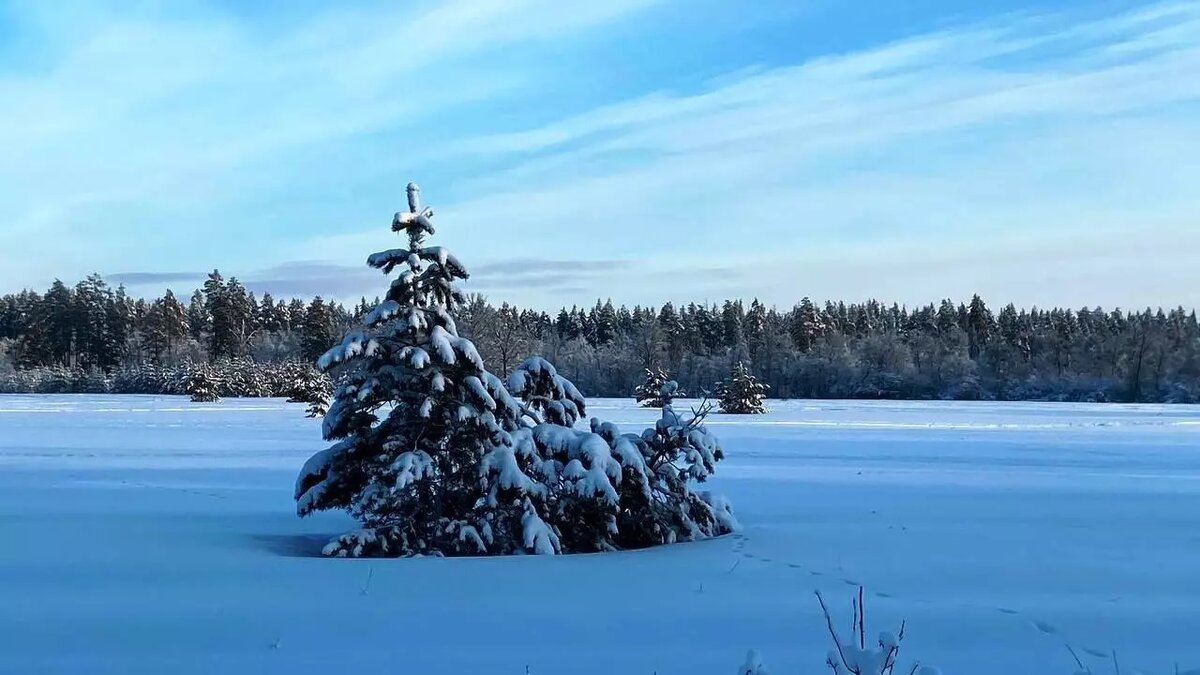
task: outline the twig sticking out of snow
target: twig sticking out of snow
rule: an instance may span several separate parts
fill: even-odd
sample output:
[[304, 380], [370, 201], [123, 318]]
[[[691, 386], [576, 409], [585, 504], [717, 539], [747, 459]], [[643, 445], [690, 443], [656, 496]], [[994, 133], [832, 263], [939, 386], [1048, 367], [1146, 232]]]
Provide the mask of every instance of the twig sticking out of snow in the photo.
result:
[[865, 617], [864, 590], [861, 585], [858, 590], [858, 595], [855, 613], [858, 618], [858, 629], [860, 648], [866, 650], [865, 633]]
[[[852, 634], [850, 643], [843, 643], [837, 633], [832, 616], [820, 591], [815, 593], [823, 613], [829, 634], [836, 648], [828, 653], [826, 664], [835, 675], [894, 675], [901, 642], [905, 639], [906, 622], [902, 622], [898, 633], [884, 632], [879, 635], [879, 647], [867, 649], [865, 638], [865, 610], [864, 589], [860, 586], [857, 598], [853, 598], [854, 613], [852, 625], [853, 633], [857, 633], [858, 640], [856, 645]], [[738, 675], [767, 675], [767, 671], [756, 651], [750, 651], [744, 665], [739, 668]], [[940, 675], [940, 670], [915, 662], [906, 675]]]
[[1070, 644], [1066, 644], [1065, 646], [1074, 660], [1079, 670], [1078, 672], [1086, 675], [1090, 675], [1091, 671], [1085, 666], [1076, 652]]
[[[832, 616], [820, 592], [815, 592], [822, 610], [830, 636], [836, 649], [830, 651], [826, 663], [835, 675], [894, 675], [901, 643], [904, 638], [906, 624], [902, 623], [898, 634], [884, 632], [879, 635], [878, 647], [868, 648], [866, 640], [864, 588], [860, 586], [857, 597], [853, 599], [852, 636], [850, 643], [843, 643], [836, 630]], [[913, 666], [910, 675], [936, 675], [937, 669], [921, 667], [919, 663]], [[857, 645], [853, 640], [853, 634], [857, 634]]]
[[[841, 641], [836, 632], [831, 615], [826, 606], [823, 597], [819, 591], [814, 591], [822, 610], [827, 623], [828, 630], [833, 641], [841, 662], [844, 664], [846, 660]], [[830, 658], [830, 665], [837, 673], [837, 665], [833, 663]]]
[[366, 581], [360, 592], [360, 595], [365, 596], [369, 595], [370, 587], [373, 575], [373, 567], [368, 568], [368, 573]]

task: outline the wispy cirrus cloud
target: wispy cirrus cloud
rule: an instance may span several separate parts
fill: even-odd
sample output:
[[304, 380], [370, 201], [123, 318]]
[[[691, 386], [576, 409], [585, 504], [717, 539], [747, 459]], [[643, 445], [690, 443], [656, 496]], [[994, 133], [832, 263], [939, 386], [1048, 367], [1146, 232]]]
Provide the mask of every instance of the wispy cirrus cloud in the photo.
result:
[[[344, 273], [283, 263], [307, 259], [350, 271], [368, 252], [395, 244], [385, 225], [409, 178], [421, 180], [438, 211], [439, 237], [476, 273], [469, 286], [505, 299], [555, 306], [572, 293], [642, 302], [712, 298], [735, 293], [788, 305], [800, 294], [866, 296], [909, 302], [981, 290], [1022, 303], [1200, 303], [1174, 270], [1200, 266], [1200, 251], [1176, 244], [1199, 227], [1200, 135], [1200, 5], [1165, 1], [1125, 11], [1109, 5], [1048, 12], [1031, 0], [1022, 12], [973, 18], [849, 47], [805, 54], [782, 43], [757, 61], [738, 60], [738, 34], [721, 35], [729, 48], [705, 53], [707, 80], [646, 60], [656, 77], [600, 87], [572, 99], [567, 92], [603, 78], [613, 65], [579, 56], [599, 42], [621, 50], [615, 26], [651, 11], [663, 21], [712, 9], [713, 3], [639, 0], [580, 4], [528, 0], [519, 4], [453, 2], [421, 10], [339, 10], [266, 31], [218, 13], [187, 22], [106, 17], [44, 78], [0, 78], [0, 102], [12, 101], [20, 133], [0, 131], [0, 140], [17, 148], [21, 168], [0, 172], [0, 199], [17, 203], [11, 225], [0, 226], [0, 251], [27, 245], [30, 255], [10, 256], [8, 274], [32, 274], [38, 260], [129, 269], [110, 239], [136, 242], [139, 259], [171, 260], [166, 269], [261, 269], [246, 280], [280, 292], [347, 293], [351, 287], [384, 288], [368, 269]], [[64, 104], [71, 92], [104, 100], [82, 110]], [[1127, 272], [1106, 276], [1084, 244]], [[80, 162], [64, 161], [83, 139], [91, 143]], [[798, 17], [791, 32], [803, 37], [807, 16]], [[662, 41], [663, 62], [674, 46]]]
[[[484, 101], [503, 99], [528, 88], [540, 69], [522, 67], [533, 49], [555, 45], [654, 6], [660, 0], [619, 0], [601, 3], [563, 3], [546, 0], [453, 0], [414, 6], [380, 2], [325, 8], [310, 14], [258, 24], [225, 9], [202, 4], [81, 6], [17, 4], [0, 19], [15, 22], [5, 28], [42, 48], [31, 57], [0, 60], [0, 105], [6, 112], [0, 135], [6, 161], [0, 164], [0, 203], [5, 207], [0, 229], [0, 283], [9, 286], [48, 276], [84, 273], [89, 267], [129, 267], [126, 256], [171, 258], [180, 268], [242, 267], [274, 237], [326, 225], [323, 198], [307, 190], [354, 190], [347, 183], [372, 181], [395, 168], [372, 166], [412, 152], [412, 141], [454, 132], [421, 132], [440, 116], [461, 114]], [[295, 213], [299, 201], [318, 214]]]
[[[539, 236], [555, 245], [570, 246], [575, 231], [589, 233], [592, 254], [603, 256], [632, 248], [661, 255], [663, 264], [686, 257], [792, 256], [796, 264], [775, 269], [742, 287], [787, 303], [790, 288], [831, 281], [812, 277], [836, 270], [804, 264], [815, 256], [836, 259], [866, 255], [879, 261], [865, 280], [875, 293], [904, 301], [944, 294], [937, 279], [911, 274], [910, 265], [935, 264], [937, 255], [967, 255], [982, 241], [999, 257], [1010, 242], [1083, 241], [1132, 255], [1144, 301], [1197, 303], [1200, 297], [1156, 261], [1167, 258], [1196, 267], [1200, 253], [1179, 250], [1170, 243], [1200, 227], [1200, 197], [1186, 187], [1200, 175], [1200, 5], [1166, 2], [1145, 9], [1083, 21], [1072, 15], [1009, 16], [786, 67], [761, 69], [688, 95], [664, 90], [528, 130], [463, 140], [454, 151], [511, 158], [508, 169], [481, 177], [471, 185], [480, 197], [445, 208], [445, 216], [468, 224], [498, 213], [520, 213], [508, 242]], [[1129, 300], [1125, 281], [1095, 275], [1073, 252], [1048, 249], [1040, 255], [1057, 280], [1076, 272], [1079, 284], [1029, 284], [1015, 273], [996, 284], [1016, 260], [997, 260], [986, 278], [958, 272], [957, 289], [987, 284], [1020, 302], [1066, 302], [1082, 295]], [[657, 295], [680, 297], [697, 278], [683, 272]], [[1134, 238], [1157, 243], [1154, 248], [1123, 246]]]
[[111, 284], [121, 284], [134, 286], [147, 285], [156, 285], [174, 282], [188, 282], [201, 280], [205, 277], [205, 273], [191, 272], [124, 272], [118, 273], [105, 274], [104, 279]]
[[473, 268], [471, 275], [475, 278], [516, 277], [536, 276], [551, 273], [565, 273], [588, 274], [625, 269], [632, 264], [627, 260], [562, 260], [531, 258], [520, 258], [482, 264]]
[[[320, 296], [345, 300], [362, 296], [373, 297], [381, 294], [387, 289], [388, 279], [377, 270], [363, 265], [346, 265], [316, 260], [288, 261], [265, 269], [243, 271], [229, 270], [225, 274], [239, 280], [247, 289], [260, 295], [266, 293], [279, 297], [295, 296], [308, 297]], [[508, 291], [532, 288], [544, 288], [556, 295], [572, 292], [592, 293], [600, 292], [595, 283], [606, 274], [618, 273], [631, 267], [631, 261], [615, 260], [574, 260], [525, 258], [481, 264], [470, 269], [470, 279], [461, 283], [466, 290], [485, 294], [495, 291]], [[109, 283], [130, 285], [140, 290], [149, 287], [156, 289], [184, 282], [197, 286], [207, 277], [207, 273], [174, 272], [123, 272], [103, 275]]]

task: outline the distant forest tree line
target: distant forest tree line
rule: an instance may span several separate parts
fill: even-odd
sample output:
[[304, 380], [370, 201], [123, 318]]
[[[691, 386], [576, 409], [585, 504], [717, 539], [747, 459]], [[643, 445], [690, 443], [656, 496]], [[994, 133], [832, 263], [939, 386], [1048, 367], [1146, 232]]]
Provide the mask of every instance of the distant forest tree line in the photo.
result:
[[[1200, 402], [1200, 327], [1194, 310], [1019, 309], [1010, 304], [995, 311], [977, 296], [958, 304], [948, 300], [913, 308], [876, 302], [816, 304], [805, 297], [789, 310], [732, 300], [717, 304], [666, 304], [659, 308], [614, 306], [611, 301], [551, 313], [490, 302], [475, 295], [457, 316], [460, 333], [474, 341], [488, 363], [506, 374], [532, 353], [547, 357], [588, 396], [630, 397], [648, 368], [663, 368], [689, 393], [709, 392], [741, 362], [778, 398], [965, 399], [1156, 402]], [[163, 393], [144, 373], [201, 363], [236, 364], [239, 370], [311, 363], [375, 304], [364, 299], [352, 308], [336, 302], [258, 297], [238, 281], [215, 272], [186, 300], [169, 292], [154, 300], [135, 298], [95, 274], [71, 287], [57, 280], [44, 294], [30, 291], [0, 296], [0, 392], [114, 390], [114, 380], [126, 383], [119, 389]], [[235, 390], [230, 395], [263, 395]]]

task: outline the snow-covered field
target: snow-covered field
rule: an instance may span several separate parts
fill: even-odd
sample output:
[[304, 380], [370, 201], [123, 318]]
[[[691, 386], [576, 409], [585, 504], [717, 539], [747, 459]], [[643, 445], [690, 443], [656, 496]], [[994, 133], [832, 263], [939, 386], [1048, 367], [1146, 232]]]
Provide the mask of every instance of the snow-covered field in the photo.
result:
[[[296, 469], [321, 443], [316, 422], [303, 418], [303, 406], [257, 399], [198, 405], [160, 397], [0, 396], [0, 673], [438, 673], [730, 675], [751, 646], [761, 651], [775, 674], [821, 673], [828, 643], [812, 591], [820, 588], [849, 625], [850, 595], [861, 582], [869, 591], [868, 622], [877, 631], [908, 620], [907, 658], [918, 656], [949, 674], [1070, 673], [1075, 667], [1063, 644], [1070, 643], [1099, 674], [1115, 649], [1124, 673], [1200, 667], [1200, 413], [1198, 407], [982, 403], [776, 402], [767, 417], [711, 417], [728, 453], [713, 487], [731, 497], [746, 528], [742, 536], [639, 552], [563, 558], [328, 560], [312, 556], [323, 541], [351, 524], [337, 513], [302, 521], [294, 517], [291, 490]], [[596, 400], [588, 411], [635, 431], [655, 416], [628, 401]]]

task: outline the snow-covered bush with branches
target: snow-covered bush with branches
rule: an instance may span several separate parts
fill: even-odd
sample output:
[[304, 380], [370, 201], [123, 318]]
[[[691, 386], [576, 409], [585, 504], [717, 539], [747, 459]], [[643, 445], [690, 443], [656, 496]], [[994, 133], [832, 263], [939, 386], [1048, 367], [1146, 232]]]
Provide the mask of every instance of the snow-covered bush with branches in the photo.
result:
[[734, 368], [728, 381], [720, 383], [716, 389], [722, 412], [732, 414], [763, 414], [767, 412], [763, 402], [768, 386], [759, 382], [748, 369], [744, 362], [738, 362]]
[[509, 391], [526, 403], [529, 408], [538, 413], [547, 421], [562, 426], [571, 427], [586, 414], [586, 403], [582, 395], [572, 382], [561, 376], [553, 365], [541, 357], [535, 356], [527, 359], [509, 376], [507, 383]]
[[220, 391], [225, 382], [214, 369], [207, 364], [195, 364], [184, 371], [181, 383], [181, 391], [190, 397], [193, 402], [217, 402], [220, 398]]
[[268, 397], [279, 387], [271, 381], [275, 378], [269, 376], [265, 377], [253, 360], [245, 358], [238, 358], [222, 362], [218, 367], [214, 369], [221, 383], [221, 388], [219, 392], [222, 397], [236, 397], [240, 396], [257, 398]]
[[1174, 383], [1168, 388], [1164, 398], [1164, 403], [1181, 404], [1191, 404], [1200, 403], [1200, 388], [1191, 388], [1182, 383]]
[[[901, 648], [905, 635], [906, 626], [902, 623], [897, 632], [885, 631], [880, 633], [874, 643], [868, 639], [864, 593], [860, 586], [857, 597], [852, 600], [853, 611], [850, 637], [843, 637], [836, 628], [833, 619], [822, 595], [818, 591], [816, 595], [833, 646], [826, 656], [825, 665], [833, 675], [923, 675], [941, 675], [937, 668], [916, 663], [897, 671]], [[771, 675], [758, 652], [750, 650], [744, 663], [737, 671], [737, 675]]]
[[284, 386], [286, 390], [289, 402], [308, 404], [307, 412], [309, 417], [319, 417], [326, 414], [332, 392], [332, 384], [328, 375], [303, 364], [293, 364], [286, 373], [287, 381]]
[[634, 395], [636, 401], [643, 406], [659, 408], [670, 404], [674, 398], [686, 397], [686, 393], [682, 391], [676, 381], [669, 379], [668, 375], [660, 368], [651, 369], [647, 368], [645, 372], [644, 382], [635, 388]]
[[408, 185], [409, 210], [395, 214], [391, 229], [407, 236], [407, 246], [370, 255], [368, 264], [387, 273], [400, 269], [384, 300], [318, 362], [322, 371], [335, 372], [339, 383], [324, 421], [323, 435], [334, 444], [313, 456], [302, 469], [294, 487], [298, 515], [343, 508], [363, 525], [329, 543], [322, 552], [331, 556], [482, 555], [605, 551], [715, 536], [737, 527], [727, 500], [691, 490], [690, 483], [706, 480], [724, 454], [718, 442], [702, 425], [707, 408], [684, 417], [665, 405], [660, 423], [640, 434], [624, 434], [614, 425], [593, 419], [588, 431], [573, 428], [587, 410], [580, 392], [545, 359], [528, 358], [505, 381], [488, 371], [472, 342], [458, 334], [453, 314], [465, 300], [453, 283], [468, 276], [465, 267], [443, 247], [427, 245], [433, 212], [421, 204], [419, 188]]
[[[644, 546], [710, 537], [740, 530], [740, 525], [733, 514], [731, 503], [723, 497], [709, 492], [693, 492], [689, 486], [690, 481], [704, 482], [714, 473], [716, 463], [725, 456], [718, 440], [703, 424], [713, 405], [705, 401], [687, 414], [677, 413], [671, 405], [665, 405], [656, 425], [643, 431], [640, 436], [629, 435], [624, 437], [636, 445], [645, 459], [651, 483], [650, 495], [630, 494], [623, 504], [622, 516], [619, 523], [627, 537], [634, 537], [635, 546]], [[593, 430], [607, 438], [617, 435], [615, 426], [593, 420]]]
[[327, 402], [331, 389], [328, 377], [316, 370], [311, 364], [292, 361], [266, 362], [243, 358], [206, 363], [187, 361], [168, 366], [152, 363], [144, 363], [107, 372], [94, 369], [48, 367], [0, 372], [0, 393], [89, 393], [191, 395], [186, 389], [187, 383], [197, 377], [195, 370], [204, 369], [216, 382], [216, 395], [221, 398], [262, 397], [280, 397], [310, 404], [310, 410], [320, 410]]

